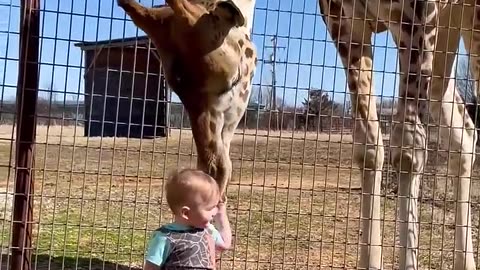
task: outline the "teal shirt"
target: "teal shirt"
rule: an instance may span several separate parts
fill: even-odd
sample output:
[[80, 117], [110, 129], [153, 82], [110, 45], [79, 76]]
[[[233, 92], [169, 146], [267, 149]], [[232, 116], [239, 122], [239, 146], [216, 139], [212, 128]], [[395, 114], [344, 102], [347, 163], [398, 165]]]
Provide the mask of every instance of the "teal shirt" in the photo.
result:
[[[168, 239], [166, 236], [166, 234], [159, 230], [153, 232], [152, 236], [149, 242], [147, 251], [145, 259], [151, 263], [158, 266], [162, 266], [168, 257], [170, 253], [170, 248]], [[218, 230], [210, 223], [207, 228], [215, 242], [216, 245], [219, 245], [223, 243], [223, 240]], [[192, 228], [179, 224], [175, 223], [170, 223], [163, 226], [162, 227], [169, 230], [176, 231], [186, 231]]]

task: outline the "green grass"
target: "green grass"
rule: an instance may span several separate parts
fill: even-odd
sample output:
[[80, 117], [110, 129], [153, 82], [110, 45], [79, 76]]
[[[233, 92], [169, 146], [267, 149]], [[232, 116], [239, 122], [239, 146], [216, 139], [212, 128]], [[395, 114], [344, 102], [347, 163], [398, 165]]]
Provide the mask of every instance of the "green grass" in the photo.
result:
[[[185, 135], [153, 140], [97, 139], [74, 138], [68, 134], [52, 136], [41, 132], [38, 139], [41, 144], [37, 146], [34, 225], [34, 253], [39, 269], [113, 269], [125, 267], [141, 267], [144, 253], [151, 232], [161, 224], [170, 221], [171, 216], [163, 198], [162, 185], [165, 172], [180, 166], [193, 166], [194, 161], [191, 136]], [[229, 214], [234, 233], [234, 248], [222, 255], [222, 269], [306, 269], [355, 268], [358, 254], [360, 196], [358, 191], [360, 171], [351, 168], [351, 141], [322, 135], [316, 143], [314, 136], [298, 139], [280, 138], [243, 137], [239, 135], [233, 142], [232, 151], [235, 171], [229, 190]], [[444, 188], [445, 180], [441, 175], [444, 165], [431, 154], [428, 170], [431, 176], [425, 177], [422, 189], [420, 247], [420, 269], [451, 269], [454, 229], [454, 204], [443, 202], [452, 198], [451, 187]], [[397, 263], [398, 250], [394, 252], [394, 246], [399, 239], [395, 232], [396, 200], [393, 194], [388, 198], [382, 198], [384, 248], [384, 263], [387, 270]], [[0, 221], [1, 246], [5, 249], [10, 244], [9, 221]], [[7, 164], [11, 154], [9, 144], [0, 144], [0, 164]], [[0, 176], [6, 179], [1, 186], [12, 187], [13, 173], [0, 167]], [[478, 183], [474, 183], [473, 198], [478, 203]], [[477, 248], [478, 229], [474, 228], [474, 248]], [[474, 227], [478, 223], [478, 208], [474, 208]]]
[[[252, 268], [272, 269], [282, 264], [289, 269], [304, 269], [307, 265], [316, 269], [326, 269], [330, 267], [343, 267], [352, 268], [356, 267], [358, 227], [359, 194], [337, 194], [330, 192], [298, 192], [276, 191], [278, 192], [254, 190], [230, 191], [229, 212], [233, 229], [235, 233], [235, 249], [224, 254], [222, 264], [239, 269]], [[168, 222], [170, 217], [166, 205], [136, 203], [126, 196], [123, 200], [107, 200], [102, 196], [97, 196], [97, 202], [77, 199], [59, 199], [52, 201], [44, 201], [42, 209], [37, 208], [40, 216], [35, 217], [39, 223], [34, 229], [35, 254], [41, 258], [55, 257], [61, 258], [63, 267], [75, 267], [76, 264], [94, 259], [98, 262], [141, 267], [144, 249], [150, 232], [163, 222]], [[453, 232], [452, 219], [446, 229], [439, 225], [432, 226], [432, 213], [437, 224], [444, 223], [438, 215], [444, 211], [423, 203], [422, 216], [420, 261], [423, 268], [444, 269], [451, 264], [453, 243]], [[384, 201], [386, 210], [384, 242], [386, 246], [384, 259], [386, 266], [393, 264], [393, 234], [395, 217], [394, 212], [395, 200], [388, 199]], [[119, 195], [116, 190], [112, 190], [113, 194]], [[441, 253], [442, 248], [448, 251]], [[478, 218], [473, 222], [478, 224]], [[430, 251], [430, 246], [436, 250]]]

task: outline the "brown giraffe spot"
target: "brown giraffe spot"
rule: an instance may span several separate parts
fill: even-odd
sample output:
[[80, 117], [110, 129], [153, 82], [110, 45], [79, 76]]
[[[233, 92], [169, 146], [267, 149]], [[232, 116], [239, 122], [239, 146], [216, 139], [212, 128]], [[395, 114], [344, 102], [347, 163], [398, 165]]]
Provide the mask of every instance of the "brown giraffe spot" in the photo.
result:
[[249, 91], [247, 90], [240, 92], [240, 96], [244, 102], [248, 102], [248, 99], [247, 101]]
[[244, 65], [243, 72], [243, 74], [242, 75], [246, 77], [250, 73], [249, 70], [248, 65]]
[[[408, 74], [406, 83], [409, 84], [416, 83], [417, 81], [417, 74], [412, 72]], [[408, 94], [407, 95], [408, 97]]]
[[209, 111], [212, 117], [217, 117], [218, 116], [218, 112], [216, 110], [212, 109], [210, 110]]
[[343, 43], [339, 43], [338, 48], [339, 46], [339, 52], [342, 57], [347, 57], [348, 53], [348, 49], [347, 45]]
[[252, 48], [246, 48], [245, 52], [245, 56], [248, 58], [252, 58], [252, 57], [254, 53]]
[[404, 97], [405, 98], [408, 100], [416, 100], [417, 98], [421, 98], [420, 95], [417, 95], [419, 92], [406, 91]]
[[352, 53], [350, 54], [351, 60], [351, 64], [356, 63], [360, 61], [360, 57], [362, 54], [362, 46], [359, 44], [352, 43], [351, 46]]
[[402, 15], [402, 11], [400, 10], [392, 10], [390, 16], [391, 21], [396, 22], [397, 22], [401, 21]]
[[[212, 150], [216, 148], [216, 144], [214, 140], [209, 140], [207, 148], [208, 149], [212, 152], [208, 153], [208, 150], [206, 154], [207, 154], [208, 159], [213, 160], [215, 159], [215, 152], [216, 151]], [[213, 166], [211, 167], [214, 167], [214, 165], [212, 164]], [[201, 150], [200, 152], [202, 152]]]
[[340, 17], [341, 14], [342, 16], [343, 11], [341, 7], [341, 6], [336, 3], [332, 1], [330, 5], [330, 13], [328, 14], [335, 15], [338, 17]]
[[245, 39], [248, 41], [250, 41], [250, 37], [246, 34], [245, 35]]
[[216, 125], [214, 121], [210, 121], [209, 126], [209, 127], [212, 133], [213, 131], [213, 134], [216, 130]]
[[429, 37], [428, 42], [430, 43], [429, 46], [434, 46], [435, 44], [436, 39], [436, 35], [433, 35]]
[[334, 40], [338, 40], [339, 38], [340, 29], [340, 25], [336, 23], [333, 23], [331, 27], [331, 31], [332, 39]]
[[413, 48], [409, 51], [411, 52], [410, 57], [411, 55], [410, 61], [411, 66], [412, 64], [416, 64], [418, 60], [419, 56], [419, 49], [417, 48]]
[[242, 108], [238, 107], [237, 110], [237, 115], [240, 116], [244, 113], [243, 112]]
[[355, 64], [359, 62], [360, 60], [360, 59], [359, 55], [352, 55], [351, 53], [351, 57], [350, 61], [351, 59], [350, 63], [353, 64]]
[[[404, 31], [406, 35], [410, 37], [411, 36], [416, 33], [417, 33], [418, 29], [418, 27], [414, 24], [412, 20], [404, 14], [403, 19], [402, 17], [401, 25], [402, 31]], [[413, 27], [413, 31], [412, 29]]]
[[424, 1], [411, 1], [410, 4], [411, 8], [415, 11], [415, 16], [416, 14], [417, 18], [421, 19], [423, 15], [423, 13], [425, 9], [425, 5]]
[[356, 91], [358, 87], [357, 81], [356, 79], [358, 78], [357, 74], [357, 70], [351, 69], [349, 69], [348, 72], [348, 85], [350, 90], [352, 91]]
[[348, 81], [348, 85], [350, 90], [353, 91], [355, 91], [356, 92], [358, 87], [357, 86], [357, 82], [352, 78], [351, 77]]
[[226, 43], [235, 50], [235, 53], [240, 54], [241, 50], [237, 45], [239, 44], [234, 41], [235, 40], [228, 39], [227, 38]]
[[[424, 35], [428, 36], [431, 35], [436, 36], [434, 35], [433, 35], [436, 30], [436, 28], [434, 27], [426, 27], [423, 29], [421, 30], [424, 31]], [[431, 23], [427, 22], [428, 25], [431, 25]]]
[[244, 41], [243, 40], [239, 40], [238, 43], [241, 48], [244, 46]]

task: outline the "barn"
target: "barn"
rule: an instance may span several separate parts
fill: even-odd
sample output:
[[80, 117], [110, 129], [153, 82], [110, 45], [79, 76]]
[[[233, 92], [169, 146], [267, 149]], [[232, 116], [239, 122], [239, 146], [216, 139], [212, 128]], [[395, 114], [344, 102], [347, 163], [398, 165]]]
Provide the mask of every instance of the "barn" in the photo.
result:
[[143, 138], [164, 137], [169, 134], [168, 120], [169, 116], [169, 101], [170, 94], [161, 67], [161, 63], [153, 45], [146, 36], [79, 43], [74, 45], [80, 48], [84, 55], [85, 127], [84, 136], [90, 136]]

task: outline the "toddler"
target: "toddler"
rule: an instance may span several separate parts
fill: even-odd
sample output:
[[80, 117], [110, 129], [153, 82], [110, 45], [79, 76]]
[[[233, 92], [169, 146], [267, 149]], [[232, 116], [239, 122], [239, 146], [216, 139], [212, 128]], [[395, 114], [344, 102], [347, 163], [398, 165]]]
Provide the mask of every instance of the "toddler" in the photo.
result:
[[[201, 171], [192, 169], [185, 169], [169, 177], [165, 190], [167, 202], [174, 215], [174, 222], [162, 226], [153, 233], [148, 246], [145, 264], [145, 270], [194, 269], [215, 269], [215, 250], [222, 251], [230, 248], [232, 238], [230, 225], [227, 217], [225, 204], [220, 202], [220, 193], [219, 188], [215, 180], [207, 174]], [[210, 222], [212, 221], [218, 226], [218, 231]]]

